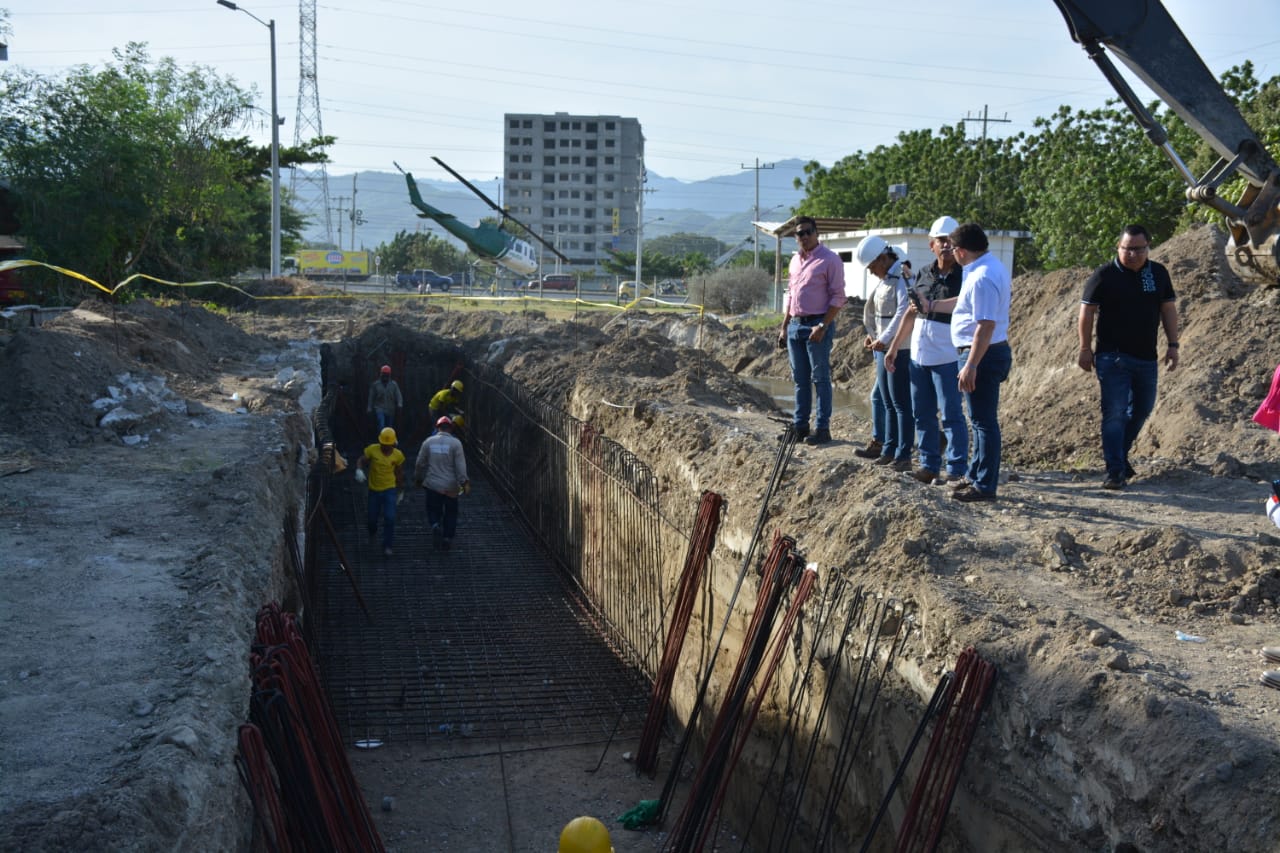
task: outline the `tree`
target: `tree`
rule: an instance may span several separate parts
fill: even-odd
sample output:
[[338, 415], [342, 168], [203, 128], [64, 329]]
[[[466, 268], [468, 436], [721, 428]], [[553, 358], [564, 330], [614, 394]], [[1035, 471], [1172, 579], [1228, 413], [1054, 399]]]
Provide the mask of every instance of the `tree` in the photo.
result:
[[[1113, 256], [1116, 237], [1126, 224], [1137, 222], [1144, 224], [1157, 242], [1172, 235], [1185, 204], [1182, 186], [1160, 151], [1146, 140], [1129, 114], [1116, 109], [1112, 104], [1089, 112], [1062, 107], [1050, 118], [1036, 119], [1037, 132], [1025, 140], [1022, 189], [1035, 203], [1028, 209], [1028, 223], [1034, 235], [1038, 263], [1046, 269], [1096, 265]], [[1181, 122], [1167, 112], [1159, 116], [1179, 148], [1178, 139], [1182, 139], [1184, 151], [1194, 146]]]
[[679, 232], [674, 234], [654, 238], [645, 242], [645, 251], [664, 254], [674, 257], [682, 257], [696, 252], [712, 258], [717, 257], [725, 251], [726, 247], [724, 243], [714, 237], [687, 232]]
[[375, 251], [381, 261], [381, 268], [388, 272], [426, 268], [445, 273], [450, 273], [463, 269], [467, 263], [465, 255], [448, 241], [435, 236], [430, 231], [412, 232], [401, 230], [393, 238], [391, 242], [379, 245]]
[[[232, 135], [255, 109], [250, 94], [205, 66], [180, 69], [171, 58], [152, 63], [144, 45], [131, 43], [100, 71], [83, 65], [57, 79], [16, 71], [0, 73], [0, 171], [9, 179], [31, 255], [81, 272], [104, 283], [115, 283], [134, 271], [166, 279], [186, 280], [231, 274], [252, 265], [266, 266], [269, 253], [270, 188], [265, 175], [270, 152]], [[285, 241], [295, 240], [301, 222], [293, 211], [281, 212]], [[316, 151], [289, 149], [290, 156], [316, 158]]]

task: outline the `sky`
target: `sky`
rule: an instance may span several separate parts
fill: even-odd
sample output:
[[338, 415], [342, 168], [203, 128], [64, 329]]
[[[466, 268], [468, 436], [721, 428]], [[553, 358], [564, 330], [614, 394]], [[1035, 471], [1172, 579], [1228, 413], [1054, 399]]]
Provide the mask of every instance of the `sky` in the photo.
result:
[[[330, 151], [330, 177], [368, 170], [393, 171], [395, 161], [422, 178], [447, 177], [429, 158], [438, 156], [472, 181], [491, 181], [503, 172], [504, 112], [604, 114], [638, 118], [646, 137], [646, 167], [665, 177], [696, 181], [791, 157], [831, 164], [853, 152], [893, 143], [900, 130], [938, 127], [987, 113], [991, 137], [1026, 131], [1061, 105], [1099, 107], [1113, 92], [1076, 43], [1052, 0], [868, 2], [823, 0], [791, 5], [745, 0], [608, 0], [519, 3], [514, 0], [471, 0], [466, 6], [410, 0], [339, 0], [316, 3], [317, 85], [323, 130], [338, 139]], [[270, 74], [269, 30], [243, 11], [276, 23], [281, 144], [292, 143], [298, 115], [300, 26], [298, 3], [249, 0], [236, 12], [205, 0], [0, 0], [9, 13], [9, 67], [55, 76], [76, 65], [104, 66], [129, 41], [145, 42], [152, 56], [205, 67], [257, 91], [264, 119], [244, 132], [265, 145], [269, 140]], [[1164, 3], [1214, 74], [1252, 59], [1261, 80], [1280, 73], [1280, 19], [1275, 0], [1240, 0], [1229, 5], [1201, 0], [1168, 0]], [[967, 133], [981, 134], [982, 123], [967, 122]]]

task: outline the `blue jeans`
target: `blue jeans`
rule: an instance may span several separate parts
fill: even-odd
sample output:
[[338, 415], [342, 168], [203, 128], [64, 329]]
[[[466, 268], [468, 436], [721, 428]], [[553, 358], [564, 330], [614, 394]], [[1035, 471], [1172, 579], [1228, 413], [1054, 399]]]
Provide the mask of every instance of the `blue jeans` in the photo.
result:
[[795, 390], [795, 407], [792, 421], [798, 427], [807, 427], [812, 409], [814, 388], [817, 395], [816, 430], [828, 429], [832, 410], [832, 389], [830, 371], [830, 356], [835, 329], [834, 323], [828, 325], [821, 341], [815, 345], [809, 342], [810, 328], [820, 320], [820, 318], [810, 321], [795, 317], [790, 320], [787, 333], [788, 354]]
[[427, 519], [430, 526], [441, 525], [443, 537], [447, 540], [452, 540], [455, 536], [459, 502], [458, 498], [445, 495], [432, 489], [425, 489]]
[[381, 409], [374, 408], [374, 412], [376, 419], [379, 432], [384, 428], [393, 426], [393, 415]]
[[1111, 352], [1095, 353], [1094, 366], [1100, 384], [1102, 421], [1101, 430], [1103, 453], [1108, 475], [1123, 479], [1128, 462], [1128, 455], [1133, 443], [1155, 405], [1157, 390], [1158, 361], [1140, 359], [1126, 354]]
[[977, 367], [974, 391], [965, 393], [974, 439], [973, 453], [970, 460], [967, 478], [980, 491], [987, 494], [995, 494], [998, 488], [1001, 457], [1001, 432], [998, 417], [1000, 385], [1008, 377], [1012, 363], [1011, 348], [1006, 341], [989, 346]]
[[393, 542], [397, 504], [397, 489], [393, 487], [382, 491], [369, 490], [368, 495], [368, 510], [367, 529], [371, 538], [377, 530], [379, 516], [384, 519], [382, 542], [384, 548], [390, 548]]
[[955, 479], [967, 475], [969, 434], [963, 410], [963, 397], [957, 385], [959, 363], [955, 362], [923, 366], [912, 361], [910, 367], [913, 406], [922, 468], [937, 472], [942, 472], [938, 412], [942, 411], [942, 430], [947, 436], [946, 475]]
[[885, 367], [886, 353], [874, 351], [877, 388], [885, 407], [887, 428], [882, 455], [899, 460], [910, 460], [915, 436], [910, 387], [909, 352], [899, 351], [894, 365], [896, 369], [891, 374]]
[[872, 425], [872, 439], [883, 445], [886, 439], [888, 430], [888, 408], [880, 396], [879, 385], [873, 383], [870, 395], [870, 406]]

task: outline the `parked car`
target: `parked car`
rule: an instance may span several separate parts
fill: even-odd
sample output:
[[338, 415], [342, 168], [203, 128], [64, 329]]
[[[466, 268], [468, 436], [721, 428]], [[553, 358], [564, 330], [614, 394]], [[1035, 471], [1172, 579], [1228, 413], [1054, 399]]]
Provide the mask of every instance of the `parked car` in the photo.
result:
[[453, 279], [449, 276], [441, 275], [429, 269], [419, 269], [412, 272], [419, 293], [448, 292], [453, 286]]
[[542, 289], [548, 289], [573, 290], [577, 288], [577, 281], [576, 277], [570, 274], [552, 274], [543, 277], [542, 282]]
[[653, 287], [646, 283], [637, 284], [635, 280], [628, 280], [620, 283], [618, 289], [618, 295], [619, 301], [630, 301], [637, 298], [637, 294], [642, 297], [654, 295]]
[[401, 271], [396, 274], [395, 281], [395, 287], [408, 290], [416, 288], [417, 282], [414, 277], [414, 273], [407, 271]]

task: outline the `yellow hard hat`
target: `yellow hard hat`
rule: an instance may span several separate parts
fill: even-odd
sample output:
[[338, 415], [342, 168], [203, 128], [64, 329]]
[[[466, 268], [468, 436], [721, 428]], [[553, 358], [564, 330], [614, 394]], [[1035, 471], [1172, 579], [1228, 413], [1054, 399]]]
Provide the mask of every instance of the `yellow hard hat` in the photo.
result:
[[379, 443], [383, 445], [394, 446], [397, 442], [397, 437], [393, 428], [389, 427], [384, 427], [379, 434]]
[[560, 835], [558, 853], [613, 853], [610, 836], [604, 824], [596, 818], [588, 816], [581, 816], [572, 820], [565, 826]]
[[460, 393], [464, 391], [464, 387], [462, 381], [456, 380], [452, 382], [450, 387], [455, 391]]

